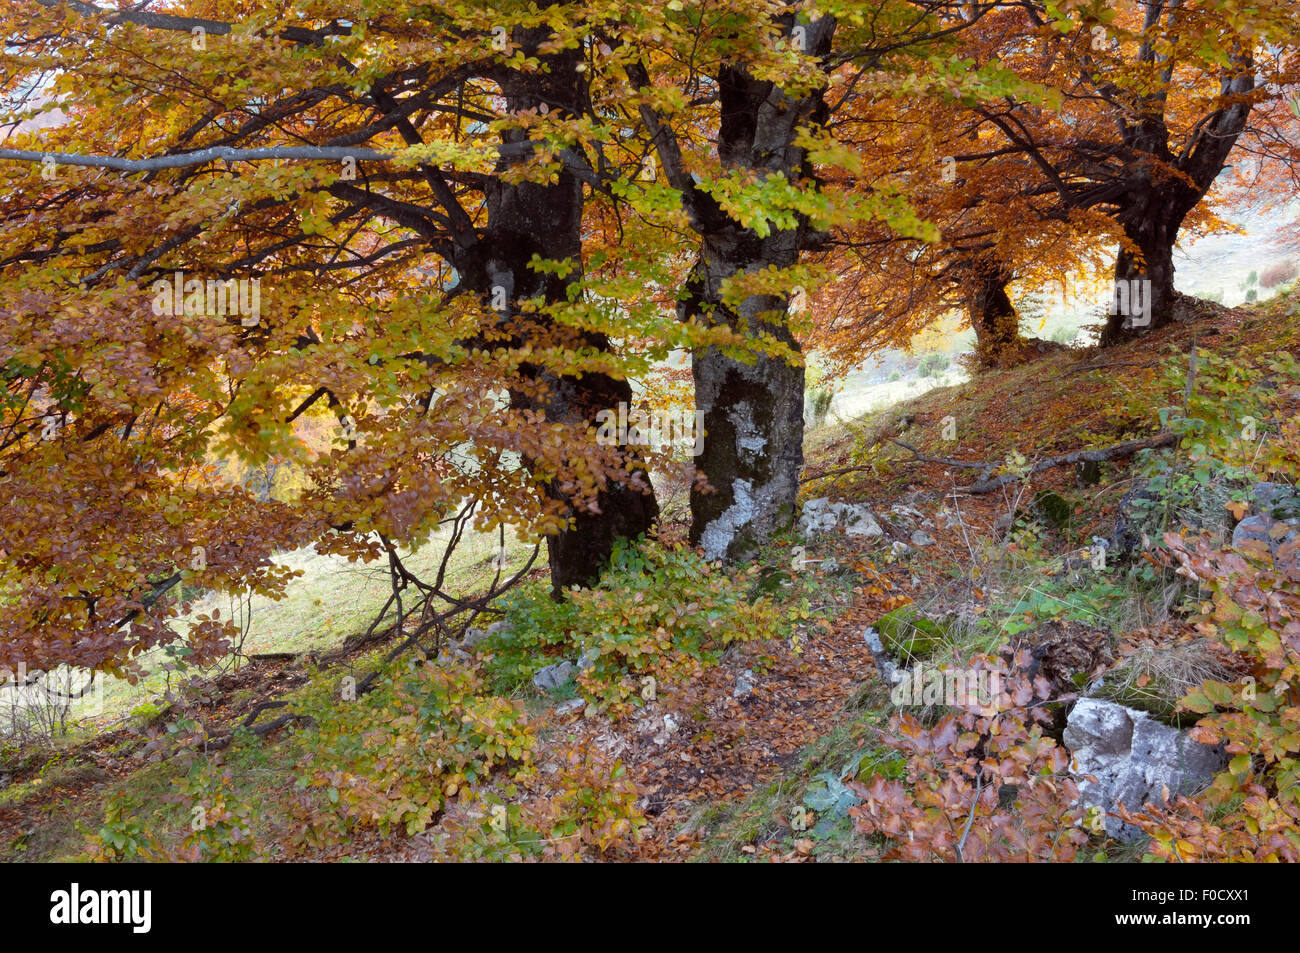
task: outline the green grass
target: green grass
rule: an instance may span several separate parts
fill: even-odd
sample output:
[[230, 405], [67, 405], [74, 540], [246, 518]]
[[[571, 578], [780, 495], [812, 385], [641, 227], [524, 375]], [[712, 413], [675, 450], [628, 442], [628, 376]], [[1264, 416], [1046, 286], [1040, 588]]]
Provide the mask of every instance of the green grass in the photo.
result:
[[[195, 603], [189, 617], [178, 620], [175, 626], [180, 633], [188, 629], [188, 618], [219, 609], [222, 617], [248, 621], [243, 653], [322, 652], [338, 646], [348, 636], [365, 630], [384, 604], [391, 590], [386, 561], [378, 560], [368, 565], [319, 554], [310, 548], [280, 555], [276, 561], [304, 573], [288, 583], [284, 597], [278, 601], [256, 595], [242, 605], [230, 595], [213, 594]], [[147, 675], [135, 683], [113, 677], [104, 678], [102, 713], [70, 726], [69, 742], [82, 742], [104, 728], [123, 723], [135, 710], [155, 702], [166, 692], [171, 658], [162, 646], [142, 654], [137, 660]], [[497, 550], [497, 534], [466, 532], [450, 563], [444, 589], [452, 595], [464, 596], [485, 588], [496, 572], [487, 564]], [[438, 535], [417, 552], [402, 554], [407, 567], [423, 578], [433, 580], [442, 557], [445, 534]], [[518, 542], [507, 532], [504, 578], [524, 567], [532, 548]], [[209, 675], [233, 663], [230, 657], [197, 674]]]

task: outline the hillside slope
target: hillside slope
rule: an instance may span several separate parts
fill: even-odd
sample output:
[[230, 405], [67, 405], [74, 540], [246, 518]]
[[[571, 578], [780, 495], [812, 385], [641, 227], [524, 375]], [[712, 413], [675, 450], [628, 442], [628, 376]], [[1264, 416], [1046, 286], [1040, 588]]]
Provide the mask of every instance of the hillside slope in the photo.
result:
[[[649, 583], [642, 600], [616, 585], [595, 594], [576, 621], [525, 597], [504, 612], [517, 640], [527, 631], [543, 661], [563, 660], [575, 625], [597, 661], [589, 678], [570, 672], [548, 692], [532, 687], [535, 673], [503, 666], [513, 649], [497, 635], [443, 649], [450, 675], [424, 673], [414, 690], [397, 674], [359, 702], [339, 695], [339, 681], [378, 667], [384, 647], [359, 649], [327, 666], [302, 657], [259, 665], [207, 687], [203, 701], [130, 722], [86, 745], [18, 763], [0, 794], [0, 854], [5, 860], [98, 857], [434, 859], [444, 857], [589, 857], [659, 859], [872, 859], [908, 855], [899, 831], [916, 830], [933, 859], [980, 848], [996, 858], [998, 838], [1031, 856], [1126, 858], [1145, 851], [1144, 842], [1081, 827], [1063, 771], [1048, 796], [975, 786], [974, 799], [993, 798], [978, 826], [968, 793], [955, 832], [937, 835], [927, 810], [948, 811], [941, 785], [919, 769], [915, 744], [960, 711], [946, 699], [896, 703], [879, 666], [929, 664], [978, 670], [1018, 646], [1053, 689], [1038, 738], [1059, 739], [1071, 693], [1100, 692], [1176, 727], [1192, 723], [1174, 710], [1179, 697], [1206, 677], [1229, 677], [1237, 664], [1195, 625], [1196, 594], [1151, 545], [1159, 530], [1230, 533], [1234, 502], [1263, 471], [1264, 448], [1293, 442], [1300, 390], [1268, 368], [1281, 355], [1300, 356], [1300, 302], [1286, 294], [1264, 305], [1230, 310], [1202, 304], [1185, 321], [1118, 350], [1069, 350], [922, 396], [851, 424], [815, 430], [808, 436], [804, 497], [862, 507], [779, 541], [737, 575], [669, 557], [628, 570]], [[712, 648], [683, 647], [671, 640], [701, 616], [749, 619]], [[619, 624], [646, 621], [648, 642], [623, 643], [614, 621], [604, 644], [595, 619], [608, 610]], [[1223, 419], [1161, 441], [1161, 434], [1212, 405]], [[407, 738], [405, 725], [428, 726], [430, 697], [458, 723]], [[1111, 459], [1044, 465], [1082, 448], [1111, 452]], [[1160, 512], [1133, 508], [1164, 486]], [[864, 812], [874, 795], [892, 820]], [[209, 826], [188, 824], [198, 806]], [[602, 658], [624, 666], [607, 677]], [[1091, 560], [1104, 539], [1109, 559]], [[252, 732], [284, 714], [274, 731]], [[1136, 455], [1127, 443], [1157, 446]]]

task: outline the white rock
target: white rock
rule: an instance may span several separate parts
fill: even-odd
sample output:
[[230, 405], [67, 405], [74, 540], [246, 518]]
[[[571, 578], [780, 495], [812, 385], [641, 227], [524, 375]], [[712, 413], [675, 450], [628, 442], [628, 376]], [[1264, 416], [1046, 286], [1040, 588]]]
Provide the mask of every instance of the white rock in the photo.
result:
[[576, 673], [574, 664], [566, 659], [540, 669], [533, 677], [533, 684], [539, 689], [545, 691], [555, 691], [571, 680]]
[[853, 536], [864, 536], [870, 538], [875, 538], [883, 535], [883, 531], [869, 509], [862, 505], [847, 505], [843, 513], [843, 519], [846, 535]]
[[800, 532], [807, 540], [818, 534], [834, 529], [838, 523], [839, 515], [827, 498], [816, 498], [806, 502], [803, 507], [798, 526]]
[[587, 703], [586, 700], [580, 697], [575, 697], [559, 704], [555, 709], [556, 715], [564, 715], [584, 709]]
[[890, 657], [877, 630], [869, 625], [864, 632], [864, 640], [871, 652], [879, 674], [882, 680], [888, 685], [895, 685], [900, 683], [907, 677], [906, 671], [901, 669]]
[[882, 530], [869, 508], [865, 505], [831, 501], [826, 498], [818, 498], [805, 502], [798, 526], [805, 539], [811, 539], [819, 534], [831, 531], [842, 525], [846, 535], [872, 538], [884, 535]]
[[1194, 789], [1222, 769], [1228, 758], [1221, 748], [1193, 741], [1188, 733], [1163, 724], [1145, 712], [1095, 698], [1083, 698], [1072, 708], [1064, 734], [1065, 745], [1072, 752], [1071, 771], [1079, 780], [1080, 800], [1086, 808], [1096, 808], [1105, 813], [1104, 822], [1107, 834], [1127, 841], [1141, 835], [1141, 830], [1112, 815], [1119, 804], [1138, 812], [1146, 802], [1163, 803], [1165, 798]]
[[900, 504], [896, 504], [890, 508], [890, 513], [901, 518], [905, 522], [919, 521], [924, 519], [924, 514], [912, 507]]

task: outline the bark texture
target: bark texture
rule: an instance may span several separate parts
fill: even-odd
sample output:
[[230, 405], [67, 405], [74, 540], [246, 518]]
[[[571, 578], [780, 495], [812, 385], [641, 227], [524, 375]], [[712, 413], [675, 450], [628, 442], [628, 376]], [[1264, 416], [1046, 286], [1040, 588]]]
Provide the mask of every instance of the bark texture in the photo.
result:
[[[708, 488], [692, 487], [690, 539], [711, 558], [741, 559], [794, 522], [802, 463], [804, 367], [780, 357], [756, 356], [745, 362], [712, 348], [692, 355], [697, 410], [703, 414], [705, 437], [697, 468], [708, 480]], [[682, 316], [772, 336], [798, 354], [799, 348], [787, 324], [789, 297], [753, 296], [733, 309], [722, 301], [722, 283], [732, 275], [796, 265], [801, 251], [819, 239], [807, 225], [760, 235], [724, 214], [710, 197], [688, 186], [685, 190], [694, 226], [701, 237], [701, 250], [681, 305]], [[721, 68], [718, 79], [721, 114], [718, 148], [722, 167], [749, 170], [762, 177], [780, 173], [793, 182], [812, 178], [805, 151], [793, 146], [799, 126], [826, 119], [826, 107], [820, 91], [798, 97], [787, 96], [776, 84], [754, 78], [738, 65]], [[828, 53], [835, 22], [825, 16], [806, 28], [808, 53], [821, 57]], [[660, 155], [672, 170], [676, 157], [661, 144]]]
[[992, 368], [1018, 361], [1025, 343], [1019, 332], [1019, 318], [1006, 290], [1007, 276], [996, 264], [987, 261], [978, 263], [972, 269], [968, 294], [968, 314], [970, 323], [976, 335], [976, 353], [981, 367]]
[[1019, 329], [1020, 319], [1006, 289], [1011, 276], [995, 261], [983, 257], [971, 267], [967, 292], [967, 309], [969, 321], [976, 335], [976, 354], [980, 367], [987, 369], [1010, 367], [1062, 349], [1063, 345], [1037, 338], [1022, 336]]
[[[495, 176], [487, 186], [487, 224], [481, 240], [463, 255], [462, 286], [489, 299], [503, 292], [509, 318], [518, 317], [520, 301], [539, 298], [547, 302], [566, 302], [569, 285], [581, 275], [577, 270], [564, 277], [536, 272], [529, 264], [534, 254], [544, 259], [581, 261], [583, 196], [582, 182], [565, 168], [553, 184], [511, 183]], [[584, 586], [596, 581], [618, 538], [634, 538], [651, 530], [659, 513], [648, 475], [632, 459], [624, 482], [607, 481], [597, 496], [594, 508], [579, 508], [555, 482], [547, 483], [545, 493], [570, 509], [571, 527], [547, 539], [552, 586], [556, 593], [573, 586]], [[540, 392], [518, 390], [510, 394], [513, 409], [539, 409], [548, 420], [581, 429], [595, 425], [597, 413], [633, 399], [629, 382], [603, 374], [565, 375], [543, 365], [525, 364], [520, 371]], [[548, 69], [533, 73], [511, 73], [502, 83], [508, 110], [545, 109], [578, 115], [586, 97], [578, 49], [538, 56]], [[549, 29], [517, 29], [512, 38], [531, 56], [552, 36]], [[573, 343], [608, 351], [610, 342], [604, 335], [586, 333]], [[543, 335], [556, 329], [545, 315], [530, 315]], [[526, 136], [521, 129], [507, 134], [507, 142], [524, 143]], [[497, 171], [505, 171], [512, 160], [502, 160]]]

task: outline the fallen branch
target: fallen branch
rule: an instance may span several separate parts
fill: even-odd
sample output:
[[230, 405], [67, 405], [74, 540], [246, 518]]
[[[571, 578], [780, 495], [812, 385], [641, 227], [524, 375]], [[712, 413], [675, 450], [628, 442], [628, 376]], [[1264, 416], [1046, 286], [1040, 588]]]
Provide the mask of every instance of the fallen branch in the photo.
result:
[[250, 662], [256, 663], [261, 662], [291, 662], [295, 660], [299, 657], [299, 653], [287, 652], [274, 652], [272, 653], [253, 653], [246, 656]]
[[855, 465], [805, 477], [799, 481], [803, 484], [822, 479], [840, 476], [850, 473], [875, 469], [871, 463], [865, 465]]
[[264, 701], [257, 704], [243, 720], [242, 725], [247, 728], [252, 726], [261, 713], [267, 710], [286, 707], [289, 702], [280, 700], [278, 701]]
[[983, 471], [986, 476], [996, 468], [999, 464], [976, 461], [967, 461], [938, 457], [929, 456], [921, 453], [914, 447], [894, 438], [891, 442], [911, 452], [918, 461], [959, 468], [976, 469]]
[[270, 722], [255, 726], [250, 730], [255, 736], [264, 737], [284, 726], [291, 723], [297, 723], [305, 727], [312, 727], [317, 724], [316, 720], [309, 715], [292, 713], [283, 715]]
[[[917, 461], [944, 465], [952, 467], [984, 470], [986, 475], [994, 470], [998, 464], [957, 460], [930, 456], [923, 454], [914, 447], [896, 439], [891, 439], [891, 442], [909, 451]], [[874, 464], [867, 464], [850, 466], [806, 477], [801, 480], [801, 484], [823, 479], [841, 476], [850, 473], [876, 469]]]
[[[1172, 446], [1178, 439], [1175, 434], [1166, 432], [1147, 439], [1127, 441], [1108, 448], [1083, 449], [1037, 461], [1030, 467], [1029, 476], [1052, 468], [1086, 462], [1097, 463], [1131, 455], [1141, 450]], [[993, 492], [1002, 487], [1021, 480], [1022, 476], [1018, 474], [1003, 474], [998, 476], [979, 480], [967, 487], [954, 487], [955, 492], [970, 494], [983, 494]]]

